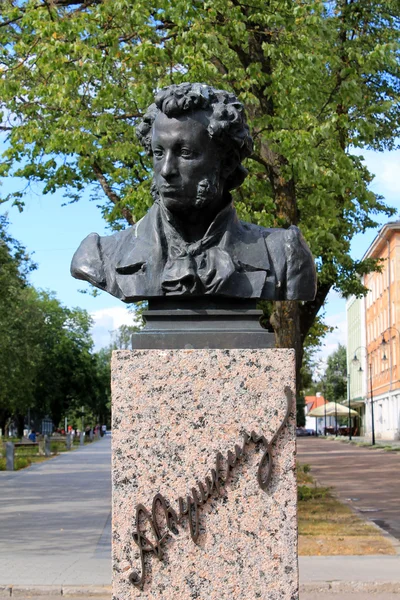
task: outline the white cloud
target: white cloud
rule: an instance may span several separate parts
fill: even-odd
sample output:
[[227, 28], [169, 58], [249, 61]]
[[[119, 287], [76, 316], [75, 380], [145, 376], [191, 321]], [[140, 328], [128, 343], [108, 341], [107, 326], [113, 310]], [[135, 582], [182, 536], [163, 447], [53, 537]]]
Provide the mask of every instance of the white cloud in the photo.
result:
[[117, 329], [122, 325], [133, 325], [135, 322], [134, 314], [130, 313], [127, 307], [121, 306], [116, 306], [109, 308], [101, 309], [90, 313], [94, 321], [94, 324], [91, 331], [94, 342], [94, 350], [97, 351], [102, 348], [107, 346], [112, 342], [111, 332]]

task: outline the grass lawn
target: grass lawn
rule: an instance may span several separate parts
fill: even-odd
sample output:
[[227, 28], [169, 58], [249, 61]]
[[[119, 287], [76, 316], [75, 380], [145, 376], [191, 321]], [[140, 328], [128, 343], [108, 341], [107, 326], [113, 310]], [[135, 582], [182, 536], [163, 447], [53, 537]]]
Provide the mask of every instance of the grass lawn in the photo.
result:
[[317, 486], [309, 473], [309, 465], [298, 465], [297, 473], [298, 477], [298, 493], [299, 539], [299, 555], [303, 556], [358, 555], [396, 554], [395, 550], [389, 540], [383, 536], [377, 528], [359, 518], [349, 506], [338, 501], [331, 493], [330, 489]]

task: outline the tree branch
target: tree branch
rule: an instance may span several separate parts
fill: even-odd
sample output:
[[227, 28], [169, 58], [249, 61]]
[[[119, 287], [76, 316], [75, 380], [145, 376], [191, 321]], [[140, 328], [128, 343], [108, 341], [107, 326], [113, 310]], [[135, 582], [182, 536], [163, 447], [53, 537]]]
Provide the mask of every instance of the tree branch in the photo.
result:
[[0, 23], [0, 27], [4, 27], [8, 25], [13, 24], [17, 22], [22, 19], [23, 15], [22, 15], [12, 19]]
[[214, 56], [211, 57], [211, 61], [212, 63], [218, 70], [222, 75], [226, 75], [228, 74], [228, 70], [227, 68], [220, 59], [220, 58], [214, 55]]
[[[97, 162], [94, 162], [93, 166], [93, 170], [95, 174], [97, 179], [106, 195], [113, 204], [117, 206], [121, 203], [121, 198], [113, 191], [106, 178], [103, 172]], [[130, 225], [134, 225], [134, 220], [131, 211], [127, 207], [123, 207], [121, 210], [123, 216]]]

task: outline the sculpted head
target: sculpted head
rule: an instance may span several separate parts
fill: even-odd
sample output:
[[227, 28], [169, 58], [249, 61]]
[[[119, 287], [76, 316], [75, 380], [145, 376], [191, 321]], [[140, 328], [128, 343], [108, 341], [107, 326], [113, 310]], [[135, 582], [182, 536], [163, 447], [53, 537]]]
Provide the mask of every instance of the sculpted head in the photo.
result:
[[248, 173], [241, 162], [252, 153], [253, 144], [245, 118], [243, 106], [232, 93], [215, 89], [206, 85], [197, 83], [191, 84], [185, 83], [178, 85], [172, 85], [161, 90], [157, 95], [154, 103], [148, 109], [137, 129], [139, 139], [149, 155], [153, 157], [154, 173], [153, 196], [160, 199], [171, 212], [190, 212], [207, 209], [214, 213], [221, 209], [229, 199], [229, 191], [240, 186]]

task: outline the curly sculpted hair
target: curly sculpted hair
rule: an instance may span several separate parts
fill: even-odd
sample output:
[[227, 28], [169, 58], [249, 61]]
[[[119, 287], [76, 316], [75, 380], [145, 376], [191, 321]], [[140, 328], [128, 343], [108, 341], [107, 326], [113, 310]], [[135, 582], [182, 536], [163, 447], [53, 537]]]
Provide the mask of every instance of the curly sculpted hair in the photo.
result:
[[158, 113], [162, 112], [172, 118], [192, 111], [203, 110], [207, 113], [209, 122], [207, 128], [209, 136], [220, 146], [223, 153], [236, 159], [236, 166], [224, 185], [227, 191], [240, 187], [248, 172], [240, 163], [252, 154], [253, 142], [245, 117], [244, 107], [232, 93], [214, 88], [200, 83], [183, 83], [178, 85], [172, 85], [164, 88], [156, 95], [154, 104], [150, 105], [136, 129], [138, 138], [148, 154], [152, 155], [151, 145], [153, 124]]

